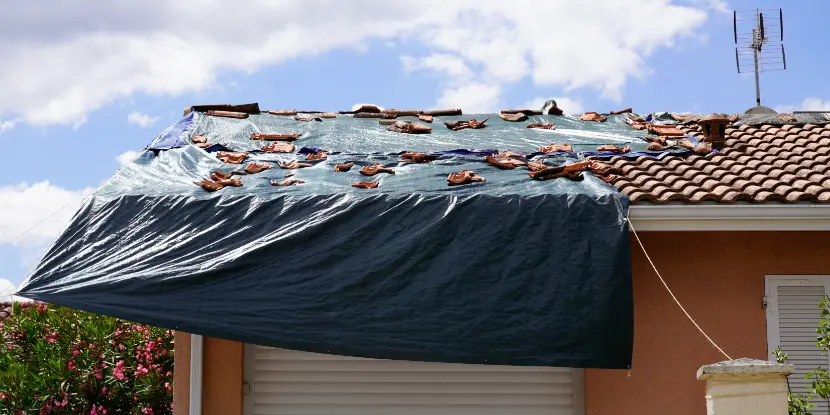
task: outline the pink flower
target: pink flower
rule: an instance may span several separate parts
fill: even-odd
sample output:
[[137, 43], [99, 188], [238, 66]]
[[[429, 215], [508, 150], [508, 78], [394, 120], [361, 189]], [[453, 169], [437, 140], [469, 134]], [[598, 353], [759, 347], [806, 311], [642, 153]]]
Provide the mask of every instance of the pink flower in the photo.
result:
[[6, 397], [1, 391], [0, 393], [0, 400], [2, 400], [6, 399]]
[[142, 413], [152, 415], [154, 413], [151, 407], [145, 407], [142, 409]]
[[105, 385], [104, 387], [102, 387], [101, 393], [104, 394], [108, 393], [107, 392], [107, 389]]
[[70, 360], [67, 365], [67, 366], [70, 371], [73, 370], [77, 369], [76, 363], [74, 360]]
[[74, 356], [78, 356], [79, 355], [79, 351], [76, 349], [72, 351], [72, 355]]
[[113, 369], [113, 374], [114, 378], [120, 381], [126, 380], [126, 377], [124, 373], [123, 368], [124, 361], [122, 360], [117, 362], [115, 367]]
[[136, 367], [135, 375], [138, 376], [149, 373], [148, 372], [148, 369], [144, 367], [143, 366], [142, 364], [138, 364], [137, 369]]

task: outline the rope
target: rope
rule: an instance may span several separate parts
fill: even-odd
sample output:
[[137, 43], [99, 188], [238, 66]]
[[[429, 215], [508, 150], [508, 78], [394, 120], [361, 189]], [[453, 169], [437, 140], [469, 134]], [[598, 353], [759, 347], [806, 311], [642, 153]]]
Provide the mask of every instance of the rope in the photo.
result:
[[17, 239], [26, 234], [44, 222], [63, 210], [70, 204], [75, 201], [73, 200], [68, 202], [60, 208], [48, 216], [44, 218], [23, 232], [14, 237], [7, 241], [0, 244], [0, 246], [10, 244]]
[[661, 275], [648, 254], [635, 229], [629, 217], [627, 218], [629, 226], [644, 254], [649, 263], [663, 285], [669, 293], [675, 302], [685, 315], [708, 341], [722, 354], [729, 360], [733, 359], [707, 335], [704, 331], [685, 309], [673, 293]]

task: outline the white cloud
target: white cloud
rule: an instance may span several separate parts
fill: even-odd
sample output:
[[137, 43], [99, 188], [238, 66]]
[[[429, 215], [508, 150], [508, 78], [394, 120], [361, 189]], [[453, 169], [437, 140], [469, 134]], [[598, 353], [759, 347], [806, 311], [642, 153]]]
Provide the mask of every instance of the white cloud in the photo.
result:
[[34, 184], [22, 183], [15, 185], [0, 187], [0, 198], [3, 202], [0, 206], [0, 244], [10, 243], [16, 246], [36, 246], [50, 243], [60, 234], [79, 207], [84, 197], [90, 194], [93, 189], [87, 188], [77, 191], [68, 190], [56, 186], [47, 181], [43, 181]]
[[449, 76], [455, 79], [466, 79], [472, 76], [472, 72], [463, 59], [457, 56], [446, 54], [433, 54], [428, 56], [417, 59], [409, 56], [403, 56], [400, 58], [405, 71], [411, 71], [427, 69], [445, 75]]
[[12, 296], [16, 291], [16, 287], [14, 283], [7, 279], [0, 278], [0, 302], [7, 302], [12, 301]]
[[691, 0], [692, 4], [708, 8], [718, 13], [727, 14], [731, 14], [732, 12], [729, 6], [725, 1], [721, 0]]
[[0, 134], [2, 134], [14, 128], [16, 124], [16, 121], [12, 120], [7, 120], [3, 121], [0, 121]]
[[127, 119], [128, 122], [139, 126], [145, 128], [152, 127], [159, 119], [159, 117], [152, 117], [147, 114], [133, 111], [128, 114]]
[[501, 91], [499, 85], [490, 85], [474, 83], [446, 90], [439, 99], [436, 108], [460, 108], [466, 113], [492, 113], [498, 111], [500, 102], [499, 100]]
[[[606, 98], [620, 99], [627, 78], [645, 76], [649, 70], [645, 60], [656, 48], [671, 47], [681, 37], [691, 37], [704, 24], [711, 1], [685, 6], [670, 5], [670, 0], [619, 0], [524, 2], [506, 2], [499, 0], [404, 0], [376, 3], [332, 0], [248, 2], [243, 8], [228, 0], [183, 0], [179, 1], [147, 0], [140, 9], [124, 3], [83, 0], [56, 3], [45, 9], [30, 2], [10, 2], [0, 17], [0, 54], [3, 58], [4, 75], [0, 80], [0, 113], [9, 113], [33, 124], [78, 124], [91, 111], [138, 94], [173, 96], [212, 87], [219, 71], [256, 72], [259, 68], [303, 56], [321, 54], [331, 49], [365, 47], [372, 40], [420, 43], [430, 56], [445, 56], [440, 65], [455, 61], [443, 70], [462, 71], [459, 61], [475, 71], [476, 78], [448, 86], [444, 96], [457, 96], [469, 82], [496, 87], [530, 77], [536, 85], [597, 90]], [[43, 62], [62, 62], [54, 66]]]
[[[580, 114], [584, 112], [583, 104], [578, 100], [566, 97], [537, 97], [524, 103], [516, 108], [525, 109], [541, 109], [545, 102], [552, 99], [556, 101], [558, 107], [563, 110], [565, 114]], [[606, 111], [598, 111], [602, 113]]]
[[812, 97], [807, 97], [799, 105], [785, 105], [774, 107], [774, 110], [780, 113], [791, 113], [794, 111], [826, 111], [830, 112], [830, 100], [824, 100]]
[[138, 156], [139, 152], [130, 150], [123, 153], [117, 156], [116, 155], [116, 159], [119, 163], [122, 166], [132, 162]]

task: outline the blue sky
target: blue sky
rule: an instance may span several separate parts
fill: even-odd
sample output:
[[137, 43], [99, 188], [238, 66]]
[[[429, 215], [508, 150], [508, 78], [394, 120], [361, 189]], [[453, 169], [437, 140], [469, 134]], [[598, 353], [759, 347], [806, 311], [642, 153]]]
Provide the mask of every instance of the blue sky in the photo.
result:
[[[788, 70], [762, 74], [762, 104], [781, 109], [830, 109], [830, 83], [821, 81], [830, 67], [830, 56], [815, 52], [815, 39], [830, 39], [830, 29], [824, 24], [820, 0], [786, 2], [732, 0], [676, 1], [661, 0], [615, 1], [550, 1], [550, 6], [528, 1], [521, 12], [494, 3], [458, 1], [453, 10], [444, 12], [443, 3], [413, 2], [377, 7], [368, 2], [306, 1], [301, 8], [287, 2], [260, 10], [219, 1], [220, 6], [184, 1], [171, 5], [161, 2], [140, 11], [83, 1], [66, 10], [60, 1], [48, 10], [25, 5], [13, 6], [0, 19], [0, 53], [12, 69], [0, 75], [0, 141], [15, 154], [4, 158], [4, 173], [0, 181], [0, 276], [18, 285], [76, 210], [79, 200], [115, 172], [132, 151], [139, 151], [161, 130], [181, 118], [183, 108], [192, 104], [259, 102], [263, 108], [346, 110], [356, 103], [371, 103], [394, 108], [424, 108], [448, 106], [486, 110], [520, 106], [554, 96], [568, 112], [601, 111], [631, 107], [636, 111], [741, 112], [755, 104], [753, 76], [736, 74], [731, 10], [783, 6]], [[60, 29], [41, 31], [47, 21], [59, 23]], [[33, 230], [9, 243], [5, 242], [39, 223]], [[329, 13], [312, 13], [313, 9], [327, 9]], [[404, 15], [412, 20], [387, 17]]]

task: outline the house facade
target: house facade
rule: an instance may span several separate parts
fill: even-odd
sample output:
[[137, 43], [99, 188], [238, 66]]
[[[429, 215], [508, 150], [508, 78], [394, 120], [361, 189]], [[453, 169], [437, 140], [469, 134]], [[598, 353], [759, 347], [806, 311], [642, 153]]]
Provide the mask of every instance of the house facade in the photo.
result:
[[[619, 414], [705, 414], [704, 384], [694, 377], [699, 366], [727, 359], [708, 343], [672, 300], [641, 251], [632, 248], [635, 308], [634, 352], [632, 370], [484, 368], [470, 370], [463, 365], [361, 360], [271, 349], [213, 338], [202, 338], [201, 394], [202, 414], [246, 415], [276, 413], [315, 413], [325, 407], [332, 413], [408, 413]], [[639, 234], [645, 247], [677, 298], [698, 323], [731, 357], [769, 358], [769, 351], [788, 339], [786, 335], [770, 340], [768, 326], [799, 337], [796, 349], [809, 348], [815, 326], [794, 324], [777, 311], [786, 306], [816, 310], [822, 295], [830, 292], [830, 263], [825, 258], [830, 249], [830, 231], [723, 231], [644, 231]], [[190, 334], [176, 333], [175, 413], [189, 415], [192, 383]], [[803, 361], [822, 359], [817, 350], [804, 352]], [[791, 380], [807, 371], [795, 360], [796, 371]], [[823, 228], [830, 226], [830, 216]]]
[[[620, 370], [487, 366], [360, 359], [275, 349], [177, 332], [174, 400], [176, 414], [252, 415], [257, 414], [588, 414], [705, 414], [704, 384], [694, 376], [700, 366], [728, 359], [703, 336], [676, 303], [654, 269], [692, 318], [730, 358], [771, 359], [770, 351], [780, 346], [796, 367], [789, 384], [797, 390], [806, 386], [802, 376], [816, 365], [829, 363], [814, 346], [814, 333], [819, 314], [818, 304], [830, 291], [830, 204], [830, 126], [783, 123], [727, 127], [725, 144], [717, 153], [685, 157], [637, 158], [614, 157], [606, 161], [619, 171], [611, 183], [630, 197], [631, 249], [634, 297], [634, 350], [631, 370]], [[692, 123], [681, 127], [689, 135], [704, 135], [703, 126]]]

